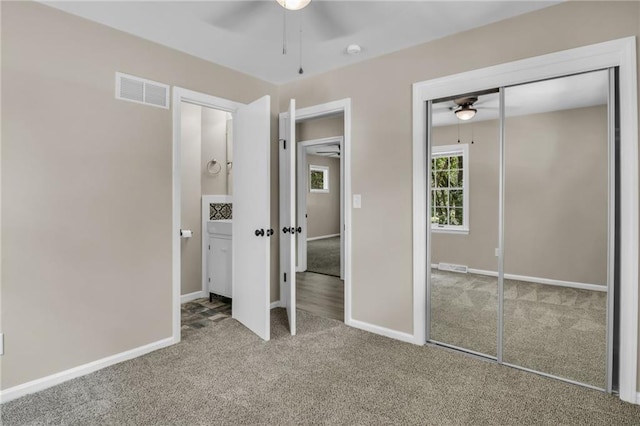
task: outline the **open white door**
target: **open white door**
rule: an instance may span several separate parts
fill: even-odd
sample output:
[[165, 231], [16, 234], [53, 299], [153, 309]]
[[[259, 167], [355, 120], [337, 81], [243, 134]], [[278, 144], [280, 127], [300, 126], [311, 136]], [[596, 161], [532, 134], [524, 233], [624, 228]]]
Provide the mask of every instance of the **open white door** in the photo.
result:
[[238, 108], [234, 120], [233, 214], [232, 229], [233, 246], [232, 251], [232, 317], [240, 322], [263, 339], [270, 340], [270, 236], [273, 232], [270, 228], [270, 97], [266, 96], [248, 105]]
[[279, 158], [280, 224], [280, 271], [281, 301], [286, 308], [291, 334], [296, 335], [296, 241], [295, 234], [300, 231], [295, 222], [296, 214], [295, 170], [296, 162], [295, 115], [295, 100], [291, 99], [288, 114], [281, 114], [279, 127], [280, 133], [279, 137], [280, 141], [279, 146], [280, 154]]

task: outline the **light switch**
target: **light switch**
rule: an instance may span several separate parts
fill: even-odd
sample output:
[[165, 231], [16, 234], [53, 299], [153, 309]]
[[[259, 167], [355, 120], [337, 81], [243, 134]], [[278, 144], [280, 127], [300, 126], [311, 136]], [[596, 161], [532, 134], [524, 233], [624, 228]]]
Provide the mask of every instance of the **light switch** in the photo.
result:
[[361, 208], [361, 194], [354, 194], [353, 197], [353, 207], [354, 209], [358, 209]]

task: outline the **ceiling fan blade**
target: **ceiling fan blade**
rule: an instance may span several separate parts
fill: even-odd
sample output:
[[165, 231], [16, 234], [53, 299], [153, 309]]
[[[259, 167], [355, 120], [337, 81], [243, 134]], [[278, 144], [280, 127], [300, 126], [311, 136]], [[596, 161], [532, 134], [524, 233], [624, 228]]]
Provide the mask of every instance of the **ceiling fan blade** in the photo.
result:
[[256, 1], [245, 1], [233, 2], [227, 1], [225, 2], [212, 2], [211, 4], [216, 6], [216, 8], [220, 10], [206, 20], [213, 26], [233, 32], [241, 32], [246, 29], [251, 27], [263, 18], [265, 13], [269, 11], [269, 8], [274, 6], [281, 7], [274, 2]]
[[[307, 7], [308, 11], [305, 16], [305, 21], [307, 21], [312, 31], [316, 33], [319, 38], [323, 40], [330, 40], [347, 36], [352, 34], [352, 30], [344, 19], [344, 14], [335, 10], [336, 6], [347, 7], [351, 5], [347, 4], [335, 4], [339, 2], [317, 2], [313, 2]], [[303, 30], [304, 28], [304, 21], [303, 22]]]

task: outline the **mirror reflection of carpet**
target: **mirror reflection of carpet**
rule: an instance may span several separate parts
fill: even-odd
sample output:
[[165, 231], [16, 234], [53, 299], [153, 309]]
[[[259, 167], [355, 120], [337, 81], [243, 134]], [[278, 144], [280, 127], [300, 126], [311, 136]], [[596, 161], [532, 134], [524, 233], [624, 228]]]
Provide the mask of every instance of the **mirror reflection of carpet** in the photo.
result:
[[310, 241], [307, 242], [307, 271], [311, 272], [340, 277], [340, 236]]

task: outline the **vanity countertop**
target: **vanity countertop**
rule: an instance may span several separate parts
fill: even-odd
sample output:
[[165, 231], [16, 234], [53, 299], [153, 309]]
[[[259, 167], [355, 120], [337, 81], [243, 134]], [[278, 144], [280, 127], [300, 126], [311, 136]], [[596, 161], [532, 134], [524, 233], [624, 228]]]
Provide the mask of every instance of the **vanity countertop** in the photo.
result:
[[210, 234], [214, 234], [231, 235], [232, 231], [232, 220], [228, 219], [223, 220], [219, 220], [207, 221], [207, 232]]

